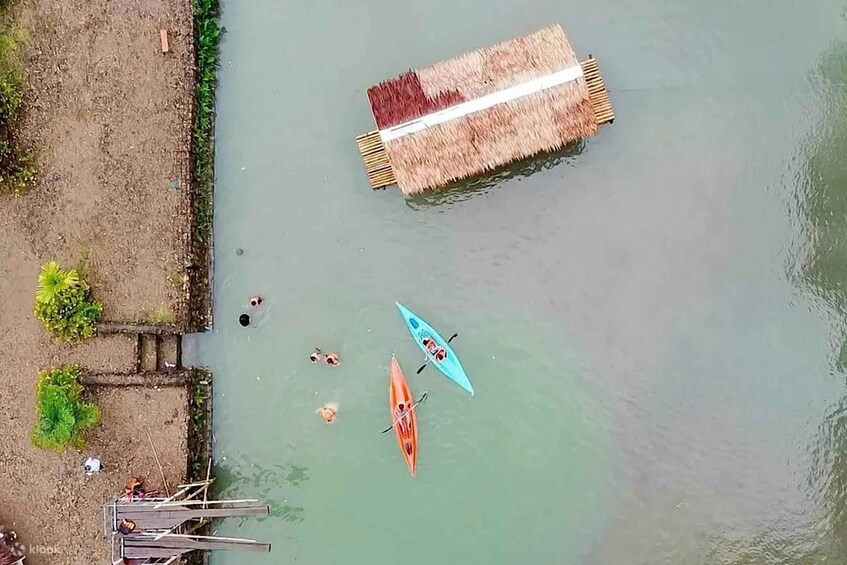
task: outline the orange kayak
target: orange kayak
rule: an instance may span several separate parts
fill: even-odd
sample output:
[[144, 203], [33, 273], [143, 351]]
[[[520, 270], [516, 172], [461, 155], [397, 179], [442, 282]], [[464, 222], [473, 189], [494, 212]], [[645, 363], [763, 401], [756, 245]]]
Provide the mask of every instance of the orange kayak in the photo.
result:
[[389, 397], [389, 406], [391, 417], [391, 423], [397, 422], [394, 429], [398, 444], [406, 461], [410, 474], [414, 477], [416, 473], [416, 466], [418, 439], [418, 433], [416, 417], [416, 411], [411, 409], [415, 402], [403, 373], [395, 357], [392, 356], [390, 372]]

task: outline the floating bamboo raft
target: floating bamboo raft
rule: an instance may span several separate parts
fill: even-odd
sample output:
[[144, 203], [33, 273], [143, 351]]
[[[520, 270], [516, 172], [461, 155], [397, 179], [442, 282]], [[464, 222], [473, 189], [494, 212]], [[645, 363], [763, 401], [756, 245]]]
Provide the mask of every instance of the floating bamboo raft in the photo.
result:
[[373, 189], [382, 188], [395, 184], [396, 182], [389, 158], [378, 130], [375, 130], [361, 135], [356, 138], [356, 142], [360, 153], [364, 162], [369, 181]]
[[443, 186], [453, 181], [493, 170], [508, 163], [560, 148], [577, 139], [597, 134], [598, 126], [614, 122], [615, 115], [596, 59], [592, 56], [579, 64], [561, 26], [552, 26], [527, 36], [475, 51], [418, 71], [410, 71], [369, 89], [368, 94], [377, 129], [355, 138], [373, 189], [397, 184], [406, 196]]

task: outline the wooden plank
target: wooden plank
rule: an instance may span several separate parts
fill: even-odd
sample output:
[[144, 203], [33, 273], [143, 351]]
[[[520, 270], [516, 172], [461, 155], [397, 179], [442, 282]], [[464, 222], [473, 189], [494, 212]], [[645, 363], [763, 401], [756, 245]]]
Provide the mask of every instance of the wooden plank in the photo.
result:
[[168, 549], [172, 551], [211, 550], [236, 550], [260, 552], [270, 552], [271, 544], [256, 541], [206, 538], [201, 540], [183, 537], [169, 537], [158, 540], [148, 538], [130, 537], [125, 538], [125, 548], [145, 548]]
[[101, 334], [108, 333], [128, 333], [135, 334], [139, 333], [150, 334], [172, 334], [181, 335], [180, 329], [174, 327], [151, 325], [144, 325], [128, 323], [108, 322], [97, 325], [97, 332]]
[[90, 373], [83, 376], [82, 383], [87, 386], [121, 386], [144, 387], [181, 387], [185, 386], [189, 379], [188, 372], [184, 371], [176, 371], [174, 372], [117, 373]]
[[204, 508], [170, 509], [162, 508], [153, 513], [146, 511], [120, 511], [120, 517], [130, 519], [150, 517], [152, 513], [163, 519], [182, 519], [183, 521], [191, 519], [202, 518], [248, 516], [265, 516], [269, 515], [269, 506], [244, 506], [233, 508]]
[[176, 556], [182, 555], [193, 550], [191, 549], [175, 549], [161, 548], [135, 547], [125, 545], [123, 552], [123, 556], [128, 559], [132, 559], [169, 558]]
[[161, 50], [164, 55], [170, 51], [169, 46], [168, 36], [168, 32], [165, 28], [160, 30], [161, 46]]

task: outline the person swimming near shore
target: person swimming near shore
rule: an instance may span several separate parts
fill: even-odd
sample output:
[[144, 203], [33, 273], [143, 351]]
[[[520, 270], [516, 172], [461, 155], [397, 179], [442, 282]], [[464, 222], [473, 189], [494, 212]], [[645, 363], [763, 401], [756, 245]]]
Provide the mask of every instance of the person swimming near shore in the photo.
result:
[[332, 424], [336, 420], [337, 414], [337, 406], [331, 404], [327, 404], [316, 411], [316, 413], [320, 414], [321, 416], [327, 424]]
[[262, 297], [258, 295], [257, 295], [249, 297], [249, 302], [250, 306], [254, 307], [254, 308], [259, 306], [263, 301]]
[[316, 347], [309, 357], [312, 363], [319, 363], [323, 362], [331, 366], [337, 366], [340, 362], [340, 358], [337, 352], [324, 353], [321, 349], [317, 348]]

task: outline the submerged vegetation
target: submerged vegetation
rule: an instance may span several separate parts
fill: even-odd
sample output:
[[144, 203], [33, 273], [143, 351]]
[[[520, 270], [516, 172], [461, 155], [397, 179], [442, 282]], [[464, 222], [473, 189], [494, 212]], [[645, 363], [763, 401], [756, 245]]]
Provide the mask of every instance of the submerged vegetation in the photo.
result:
[[209, 244], [212, 230], [212, 208], [214, 173], [214, 136], [215, 92], [217, 84], [217, 72], [219, 64], [219, 42], [223, 31], [219, 23], [220, 7], [218, 0], [194, 0], [194, 14], [197, 42], [196, 46], [198, 75], [196, 90], [196, 118], [194, 134], [194, 171], [195, 185], [194, 206], [197, 236], [200, 241]]
[[189, 450], [191, 454], [189, 465], [189, 477], [192, 481], [205, 478], [211, 448], [210, 444], [211, 440], [209, 425], [211, 414], [211, 392], [212, 382], [210, 373], [200, 369], [193, 369], [189, 389], [190, 393], [189, 404], [190, 417], [188, 434], [189, 438]]
[[58, 452], [69, 448], [82, 449], [86, 444], [84, 431], [100, 422], [100, 409], [94, 404], [86, 402], [82, 399], [84, 390], [81, 380], [85, 370], [80, 365], [70, 365], [40, 372], [37, 387], [37, 421], [32, 433], [33, 444], [40, 448], [50, 449]]
[[54, 260], [43, 265], [39, 276], [35, 302], [35, 314], [42, 322], [45, 328], [58, 339], [66, 341], [90, 338], [93, 334], [102, 312], [102, 304], [89, 298], [90, 288], [77, 269], [62, 269]]
[[6, 0], [0, 0], [0, 192], [19, 195], [25, 192], [34, 184], [36, 177], [33, 157], [16, 144], [14, 133], [14, 126], [21, 104], [24, 75], [23, 64], [23, 43], [25, 36], [16, 23], [12, 9], [13, 3]]

